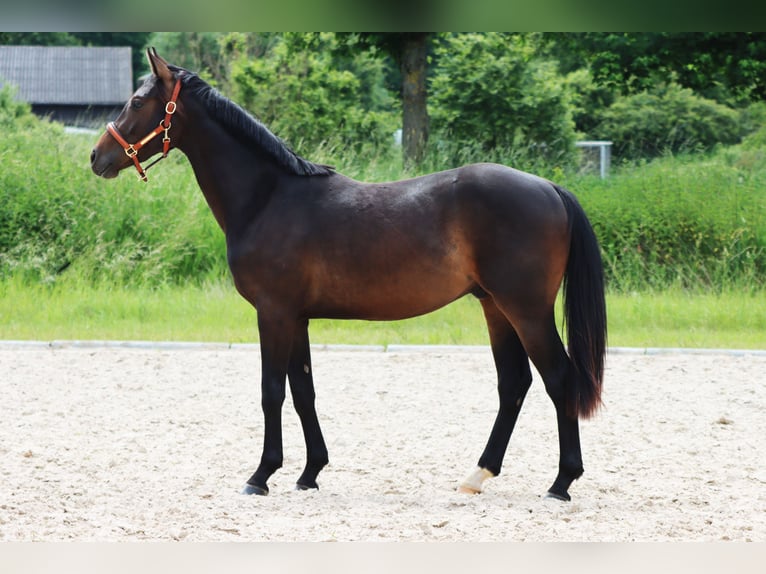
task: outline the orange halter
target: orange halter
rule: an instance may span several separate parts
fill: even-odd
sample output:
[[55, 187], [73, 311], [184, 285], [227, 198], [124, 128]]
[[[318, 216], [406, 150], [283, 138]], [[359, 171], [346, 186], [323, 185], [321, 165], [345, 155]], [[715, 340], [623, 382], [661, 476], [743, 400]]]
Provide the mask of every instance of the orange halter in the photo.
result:
[[[159, 161], [167, 157], [170, 147], [170, 142], [169, 131], [172, 125], [170, 120], [177, 108], [176, 101], [181, 88], [181, 80], [177, 79], [171, 98], [166, 104], [165, 109], [165, 115], [164, 119], [160, 121], [159, 125], [146, 136], [135, 144], [129, 144], [122, 136], [119, 132], [114, 122], [110, 122], [107, 126], [107, 131], [123, 148], [127, 156], [131, 158], [137, 170], [139, 178], [146, 183], [147, 177], [145, 172]], [[139, 150], [155, 137], [164, 131], [162, 156], [151, 163], [145, 168], [142, 167], [137, 156]]]

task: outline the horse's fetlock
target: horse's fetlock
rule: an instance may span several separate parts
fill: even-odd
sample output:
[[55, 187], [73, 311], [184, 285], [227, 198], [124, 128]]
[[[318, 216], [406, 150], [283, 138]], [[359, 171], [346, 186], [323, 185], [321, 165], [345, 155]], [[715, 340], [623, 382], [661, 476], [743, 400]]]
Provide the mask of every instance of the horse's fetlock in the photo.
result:
[[326, 452], [325, 454], [313, 456], [307, 460], [307, 466], [319, 470], [323, 469], [329, 462], [329, 457]]
[[259, 474], [266, 474], [269, 476], [282, 467], [283, 463], [283, 457], [281, 454], [263, 453], [259, 467]]
[[560, 473], [566, 476], [572, 480], [575, 480], [580, 478], [584, 472], [582, 461], [573, 459], [569, 461], [562, 461], [559, 468]]

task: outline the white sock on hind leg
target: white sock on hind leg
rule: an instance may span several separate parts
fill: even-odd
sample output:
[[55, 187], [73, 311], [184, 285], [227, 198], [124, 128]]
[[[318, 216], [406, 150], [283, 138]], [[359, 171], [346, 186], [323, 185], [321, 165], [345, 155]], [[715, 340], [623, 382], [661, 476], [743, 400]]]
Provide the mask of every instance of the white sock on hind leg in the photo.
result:
[[495, 476], [489, 470], [479, 467], [465, 479], [458, 489], [459, 492], [469, 494], [478, 494], [482, 492], [482, 485], [485, 480]]

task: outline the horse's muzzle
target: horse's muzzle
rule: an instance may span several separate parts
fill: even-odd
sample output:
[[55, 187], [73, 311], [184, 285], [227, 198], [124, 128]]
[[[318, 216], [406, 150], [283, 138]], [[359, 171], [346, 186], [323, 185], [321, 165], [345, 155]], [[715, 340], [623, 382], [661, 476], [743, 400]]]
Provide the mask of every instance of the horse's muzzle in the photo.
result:
[[109, 154], [100, 153], [98, 149], [94, 148], [91, 153], [90, 157], [91, 167], [92, 171], [98, 176], [109, 179], [117, 177], [119, 170], [110, 159]]

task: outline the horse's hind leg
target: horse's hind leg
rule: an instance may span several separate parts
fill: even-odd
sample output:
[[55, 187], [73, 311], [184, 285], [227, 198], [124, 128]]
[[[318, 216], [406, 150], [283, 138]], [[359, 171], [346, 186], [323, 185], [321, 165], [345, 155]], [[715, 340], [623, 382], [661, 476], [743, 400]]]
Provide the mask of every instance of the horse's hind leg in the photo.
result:
[[525, 397], [531, 384], [532, 378], [527, 355], [515, 331], [509, 322], [489, 296], [481, 300], [489, 332], [492, 351], [497, 371], [498, 379], [499, 410], [485, 449], [479, 460], [479, 467], [460, 487], [460, 492], [473, 493], [481, 492], [481, 482], [491, 476], [497, 476], [500, 472], [507, 447]]
[[302, 490], [319, 488], [316, 482], [317, 475], [328, 462], [328, 454], [315, 409], [315, 398], [308, 332], [308, 323], [304, 322], [296, 331], [291, 352], [288, 370], [288, 377], [294, 405], [301, 422], [305, 439], [307, 456], [306, 467], [297, 482], [297, 489]]
[[557, 477], [548, 492], [548, 496], [562, 500], [570, 500], [568, 489], [572, 482], [583, 474], [578, 418], [567, 414], [567, 393], [575, 383], [571, 363], [559, 336], [552, 311], [543, 320], [516, 320], [514, 324], [526, 351], [542, 377], [548, 394], [553, 402], [556, 410], [559, 440], [559, 469]]

